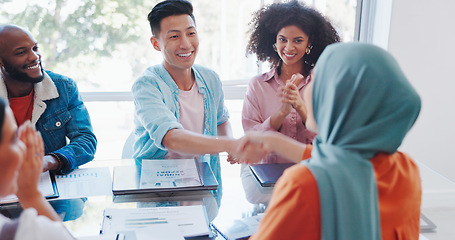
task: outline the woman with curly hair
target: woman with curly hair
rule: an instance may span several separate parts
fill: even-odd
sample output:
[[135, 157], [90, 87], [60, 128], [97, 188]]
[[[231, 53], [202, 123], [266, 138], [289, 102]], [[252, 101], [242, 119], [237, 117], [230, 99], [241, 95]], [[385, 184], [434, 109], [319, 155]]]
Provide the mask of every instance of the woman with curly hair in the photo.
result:
[[[305, 128], [306, 112], [302, 99], [304, 87], [311, 81], [310, 73], [323, 50], [330, 44], [340, 41], [340, 37], [329, 21], [317, 11], [297, 1], [292, 1], [285, 3], [275, 3], [256, 12], [250, 25], [252, 25], [251, 34], [247, 49], [248, 54], [256, 54], [259, 61], [267, 61], [271, 63], [271, 71], [255, 77], [251, 80], [244, 100], [242, 116], [243, 127], [245, 131], [253, 130], [264, 131], [277, 131], [298, 141], [307, 144], [311, 144], [315, 134]], [[272, 163], [291, 162], [285, 158], [281, 158], [276, 155], [272, 155], [263, 159], [262, 163]]]
[[[256, 54], [259, 61], [270, 61], [272, 69], [268, 72], [254, 77], [250, 82], [244, 101], [242, 116], [242, 120], [244, 131], [267, 131], [278, 132], [305, 144], [310, 144], [316, 134], [306, 128], [305, 124], [306, 116], [306, 111], [302, 97], [304, 89], [311, 80], [310, 73], [324, 48], [330, 44], [340, 41], [340, 37], [329, 21], [317, 11], [296, 1], [285, 3], [276, 3], [263, 8], [256, 12], [251, 23], [251, 34], [247, 49], [248, 54]], [[247, 200], [252, 203], [267, 203], [272, 195], [260, 192], [255, 183], [255, 180], [247, 166], [243, 163], [241, 171], [241, 177]], [[292, 163], [289, 159], [272, 153], [264, 158], [260, 163]]]

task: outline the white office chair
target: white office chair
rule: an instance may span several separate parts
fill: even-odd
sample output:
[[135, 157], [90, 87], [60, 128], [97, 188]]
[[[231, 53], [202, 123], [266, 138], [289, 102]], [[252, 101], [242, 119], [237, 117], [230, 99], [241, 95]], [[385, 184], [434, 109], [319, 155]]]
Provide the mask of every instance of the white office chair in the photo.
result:
[[122, 154], [122, 159], [131, 159], [133, 155], [134, 151], [133, 150], [133, 145], [135, 140], [135, 136], [133, 132], [132, 131], [126, 140], [123, 147]]

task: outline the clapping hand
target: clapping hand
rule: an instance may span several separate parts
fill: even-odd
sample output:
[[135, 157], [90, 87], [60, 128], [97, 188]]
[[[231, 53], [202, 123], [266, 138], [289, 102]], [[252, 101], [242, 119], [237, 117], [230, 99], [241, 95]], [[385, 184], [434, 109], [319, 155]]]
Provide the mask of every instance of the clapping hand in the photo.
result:
[[38, 214], [46, 217], [54, 221], [61, 221], [61, 219], [52, 207], [45, 199], [39, 190], [38, 185], [43, 168], [44, 146], [41, 135], [29, 121], [28, 121], [19, 127], [18, 134], [19, 138], [26, 145], [26, 151], [23, 162], [19, 171], [18, 184], [18, 190], [16, 194], [23, 208], [35, 208]]
[[25, 199], [30, 198], [41, 195], [38, 189], [38, 184], [42, 170], [43, 166], [44, 146], [42, 138], [39, 132], [36, 131], [34, 127], [30, 122], [31, 121], [27, 121], [19, 127], [18, 131], [18, 135], [21, 141], [25, 144], [26, 148], [26, 152], [24, 158], [21, 168], [19, 172], [18, 184], [18, 188], [17, 195], [19, 199]]
[[282, 97], [282, 101], [284, 104], [288, 104], [298, 112], [301, 116], [303, 121], [307, 120], [306, 119], [306, 110], [304, 102], [299, 92], [298, 85], [304, 78], [301, 74], [297, 73], [292, 75], [291, 79], [287, 81], [285, 86], [281, 89], [280, 96]]

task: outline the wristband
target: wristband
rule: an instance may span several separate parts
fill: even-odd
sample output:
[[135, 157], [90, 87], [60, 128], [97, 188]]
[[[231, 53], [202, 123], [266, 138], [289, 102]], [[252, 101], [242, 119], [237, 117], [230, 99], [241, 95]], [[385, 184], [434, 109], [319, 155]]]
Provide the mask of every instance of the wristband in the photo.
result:
[[53, 152], [46, 154], [53, 157], [57, 160], [58, 166], [57, 164], [57, 169], [53, 171], [59, 171], [64, 167], [64, 163], [62, 159], [59, 155], [60, 154], [57, 154]]

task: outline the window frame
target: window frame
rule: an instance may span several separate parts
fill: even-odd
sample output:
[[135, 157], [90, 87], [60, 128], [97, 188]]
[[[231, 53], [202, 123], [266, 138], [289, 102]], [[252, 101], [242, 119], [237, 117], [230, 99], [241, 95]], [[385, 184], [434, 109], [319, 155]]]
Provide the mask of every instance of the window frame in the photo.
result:
[[[374, 43], [386, 48], [390, 23], [391, 10], [392, 6], [392, 0], [381, 0], [381, 4], [376, 0], [357, 0], [357, 4], [354, 39], [356, 41]], [[80, 93], [85, 102], [105, 102], [110, 101], [114, 102], [133, 101], [134, 99], [131, 91], [85, 92], [85, 91]], [[222, 81], [224, 94], [226, 100], [242, 100], [246, 92], [249, 79], [234, 79]], [[259, 74], [262, 70], [262, 64], [258, 64], [257, 69]], [[264, 6], [264, 0], [261, 0], [261, 6]], [[282, 0], [274, 0], [274, 2], [282, 2]], [[384, 22], [386, 24], [378, 24]]]

